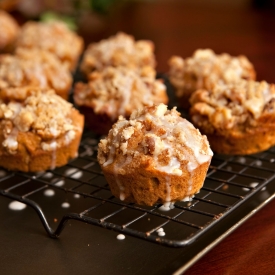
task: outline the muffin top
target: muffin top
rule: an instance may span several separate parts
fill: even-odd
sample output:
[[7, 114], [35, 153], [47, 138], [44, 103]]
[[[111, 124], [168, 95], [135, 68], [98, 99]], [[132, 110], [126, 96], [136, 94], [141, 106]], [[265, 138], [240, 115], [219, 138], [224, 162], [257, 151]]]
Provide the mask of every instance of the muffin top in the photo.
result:
[[83, 48], [83, 39], [71, 30], [61, 21], [41, 22], [29, 21], [23, 25], [16, 43], [17, 47], [30, 48], [37, 48], [49, 51], [56, 55], [67, 67], [71, 69], [71, 61], [76, 59]]
[[54, 90], [39, 90], [23, 88], [24, 90], [22, 94], [26, 96], [25, 98], [15, 95], [16, 100], [11, 100], [7, 101], [7, 96], [6, 92], [0, 92], [0, 127], [3, 139], [2, 146], [11, 154], [16, 153], [18, 146], [17, 138], [21, 132], [34, 134], [40, 140], [42, 149], [47, 150], [52, 150], [61, 145], [61, 140], [59, 140], [62, 136], [62, 143], [69, 144], [74, 137], [76, 131], [83, 131], [73, 121], [73, 111], [74, 109], [72, 105], [55, 94]]
[[19, 27], [17, 23], [13, 18], [12, 16], [11, 16], [6, 12], [2, 10], [0, 10], [0, 52], [4, 49], [9, 45], [14, 42], [17, 36], [19, 31]]
[[77, 105], [82, 106], [87, 106], [92, 108], [96, 114], [106, 114], [114, 121], [121, 115], [129, 117], [132, 111], [139, 108], [156, 103], [168, 103], [168, 98], [166, 92], [166, 88], [162, 81], [163, 80], [155, 80], [156, 73], [154, 69], [148, 66], [142, 68], [139, 72], [131, 70], [125, 67], [107, 67], [100, 71], [95, 71], [89, 75], [89, 81], [87, 84], [81, 83], [77, 83], [74, 90], [74, 99]]
[[72, 84], [72, 77], [68, 69], [64, 67], [60, 61], [52, 54], [50, 52], [38, 49], [28, 49], [18, 48], [15, 53], [15, 55], [4, 54], [0, 56], [0, 89], [3, 89], [26, 86], [35, 86], [43, 88], [52, 88], [56, 90], [63, 90]]
[[260, 82], [243, 80], [236, 84], [216, 84], [209, 90], [202, 89], [197, 91], [191, 96], [190, 101], [192, 107], [190, 111], [192, 122], [206, 133], [222, 133], [231, 129], [236, 129], [242, 131], [244, 131], [246, 127], [252, 127], [257, 125], [257, 120], [260, 119], [263, 114], [274, 113], [275, 108], [275, 85], [264, 81]]
[[102, 40], [99, 42], [90, 44], [84, 54], [83, 61], [81, 65], [81, 69], [84, 73], [88, 74], [92, 71], [101, 69], [107, 66], [125, 66], [133, 68], [137, 68], [145, 66], [150, 66], [155, 67], [155, 57], [153, 53], [154, 49], [154, 45], [152, 41], [146, 40], [141, 40], [135, 41], [133, 37], [124, 33], [120, 32], [115, 35], [107, 39]]
[[196, 87], [186, 87], [189, 88], [204, 88], [208, 84], [219, 82], [223, 82], [228, 83], [237, 82], [241, 79], [255, 79], [255, 73], [253, 65], [249, 61], [245, 56], [232, 57], [228, 54], [224, 53], [220, 55], [216, 55], [212, 50], [208, 49], [199, 49], [194, 52], [193, 56], [188, 58], [184, 59], [178, 56], [174, 56], [169, 60], [170, 72], [170, 77], [181, 79], [183, 85], [193, 85]]
[[98, 161], [104, 167], [112, 166], [115, 173], [125, 173], [126, 168], [130, 170], [139, 167], [144, 167], [145, 171], [149, 167], [161, 172], [171, 175], [181, 176], [183, 168], [187, 168], [190, 173], [196, 169], [201, 164], [210, 161], [213, 154], [210, 148], [206, 136], [202, 136], [199, 131], [189, 122], [180, 116], [176, 109], [168, 110], [166, 105], [161, 104], [143, 108], [145, 109], [133, 112], [129, 120], [120, 117], [118, 121], [113, 127], [106, 138], [101, 140], [99, 144]]

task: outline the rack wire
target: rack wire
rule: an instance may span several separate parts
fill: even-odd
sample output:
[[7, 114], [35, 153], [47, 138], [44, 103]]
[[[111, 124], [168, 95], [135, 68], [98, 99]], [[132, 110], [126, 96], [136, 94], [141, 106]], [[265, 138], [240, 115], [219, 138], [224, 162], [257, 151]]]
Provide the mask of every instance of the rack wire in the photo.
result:
[[214, 226], [227, 215], [235, 210], [257, 192], [263, 192], [267, 184], [275, 178], [275, 148], [258, 154], [246, 156], [234, 156], [214, 155], [204, 185], [200, 192], [195, 196], [191, 202], [176, 202], [173, 208], [164, 212], [161, 204], [157, 204], [151, 207], [122, 202], [113, 196], [103, 175], [96, 158], [99, 138], [87, 130], [83, 136], [79, 149], [78, 157], [62, 167], [41, 173], [29, 173], [11, 172], [0, 168], [0, 195], [26, 204], [35, 210], [49, 236], [55, 238], [59, 237], [68, 220], [73, 219], [105, 228], [153, 242], [174, 247], [180, 247], [189, 245], [210, 228]]

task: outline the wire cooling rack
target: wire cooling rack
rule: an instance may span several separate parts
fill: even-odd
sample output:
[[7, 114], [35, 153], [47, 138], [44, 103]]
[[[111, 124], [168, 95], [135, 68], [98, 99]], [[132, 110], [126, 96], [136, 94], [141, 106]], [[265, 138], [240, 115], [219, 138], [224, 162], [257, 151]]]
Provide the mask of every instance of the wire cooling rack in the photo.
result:
[[154, 242], [174, 247], [187, 246], [229, 214], [235, 210], [257, 192], [262, 192], [270, 181], [274, 179], [275, 163], [275, 148], [258, 154], [246, 156], [232, 156], [214, 155], [204, 185], [199, 194], [195, 196], [191, 202], [176, 202], [173, 208], [168, 211], [164, 211], [161, 203], [150, 207], [126, 203], [115, 198], [110, 191], [96, 158], [97, 154], [97, 146], [99, 139], [92, 132], [85, 132], [80, 146], [78, 157], [63, 167], [41, 173], [28, 173], [10, 172], [0, 168], [0, 194], [11, 199], [24, 203], [32, 207], [37, 213], [47, 233], [54, 238], [60, 235], [68, 220], [73, 219], [105, 228]]

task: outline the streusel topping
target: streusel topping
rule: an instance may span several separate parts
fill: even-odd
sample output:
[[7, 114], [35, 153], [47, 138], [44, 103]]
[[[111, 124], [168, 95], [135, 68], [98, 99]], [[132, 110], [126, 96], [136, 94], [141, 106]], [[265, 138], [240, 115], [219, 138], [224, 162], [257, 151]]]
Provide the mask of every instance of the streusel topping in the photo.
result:
[[15, 55], [0, 55], [0, 89], [3, 89], [26, 86], [35, 86], [43, 88], [52, 88], [56, 90], [63, 90], [72, 84], [72, 77], [68, 69], [52, 54], [50, 52], [38, 49], [29, 49], [17, 48]]
[[17, 36], [19, 31], [19, 27], [17, 23], [9, 14], [4, 11], [0, 10], [0, 51], [13, 42], [14, 42]]
[[[10, 153], [16, 153], [18, 146], [17, 137], [20, 132], [31, 132], [39, 136], [41, 140], [41, 148], [45, 150], [53, 150], [57, 147], [63, 144], [69, 144], [74, 137], [76, 131], [80, 131], [77, 125], [73, 125], [71, 115], [74, 106], [55, 94], [53, 90], [44, 91], [40, 90], [31, 90], [31, 89], [26, 92], [27, 97], [21, 101], [13, 101], [5, 102], [5, 95], [0, 94], [0, 128], [4, 135], [3, 147]], [[59, 139], [64, 136], [64, 139]]]
[[106, 114], [113, 120], [117, 119], [119, 115], [130, 116], [131, 112], [135, 109], [161, 102], [167, 103], [168, 99], [165, 86], [161, 80], [155, 80], [156, 71], [150, 67], [143, 67], [139, 72], [131, 70], [125, 67], [106, 67], [104, 70], [91, 73], [89, 81], [87, 84], [81, 83], [76, 84], [74, 92], [74, 98], [77, 105], [82, 106], [91, 106], [96, 114]]
[[211, 90], [199, 90], [194, 93], [191, 98], [190, 101], [192, 107], [191, 111], [192, 121], [207, 133], [211, 133], [215, 131], [219, 133], [235, 127], [241, 129], [247, 126], [253, 126], [258, 118], [260, 118], [263, 113], [274, 109], [275, 105], [275, 84], [269, 84], [264, 81], [260, 82], [243, 80], [236, 84], [217, 84], [213, 86]]
[[23, 25], [22, 29], [17, 41], [17, 47], [32, 48], [37, 48], [49, 51], [56, 55], [68, 68], [72, 68], [70, 63], [77, 59], [79, 54], [82, 50], [83, 46], [83, 39], [75, 33], [68, 28], [64, 23], [60, 21], [42, 22], [37, 22], [29, 21]]
[[101, 69], [107, 66], [125, 66], [133, 68], [146, 66], [150, 66], [155, 67], [154, 46], [153, 42], [147, 40], [143, 40], [135, 41], [133, 37], [124, 33], [120, 32], [115, 35], [110, 37], [110, 38], [102, 40], [99, 42], [90, 44], [86, 51], [85, 50], [83, 61], [81, 65], [81, 70], [87, 74], [96, 69], [97, 70]]
[[[220, 55], [216, 55], [212, 50], [208, 49], [203, 50], [199, 49], [191, 57], [184, 59], [178, 56], [173, 56], [169, 61], [170, 70], [169, 74], [172, 83], [178, 88], [184, 87], [188, 89], [195, 89], [204, 88], [213, 83], [219, 82], [230, 83], [237, 82], [242, 79], [255, 79], [255, 72], [253, 66], [245, 56], [232, 57], [228, 54], [224, 53]], [[178, 96], [181, 96], [184, 90], [181, 89], [177, 90]]]
[[[189, 122], [185, 119], [180, 117], [180, 113], [175, 108], [168, 110], [166, 105], [159, 104], [133, 112], [129, 120], [120, 117], [118, 121], [110, 131], [108, 136], [100, 141], [99, 148], [98, 158], [101, 165], [105, 166], [113, 165], [116, 173], [122, 173], [129, 163], [139, 163], [139, 165], [145, 165], [149, 163], [156, 169], [169, 175], [175, 175], [182, 176], [182, 167], [186, 167], [191, 174], [200, 164], [210, 161], [213, 154], [209, 146], [206, 136], [202, 136], [199, 131]], [[118, 166], [113, 163], [119, 164]]]

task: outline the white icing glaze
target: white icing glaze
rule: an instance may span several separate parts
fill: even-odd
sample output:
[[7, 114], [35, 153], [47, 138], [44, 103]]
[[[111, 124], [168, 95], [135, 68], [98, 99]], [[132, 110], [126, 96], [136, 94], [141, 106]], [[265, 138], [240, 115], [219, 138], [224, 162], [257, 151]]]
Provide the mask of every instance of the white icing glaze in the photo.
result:
[[117, 239], [120, 240], [124, 240], [125, 239], [125, 235], [121, 234], [119, 234], [118, 236], [117, 234]]
[[68, 168], [65, 172], [65, 176], [68, 176], [78, 171], [78, 169], [76, 168], [71, 167], [73, 168]]
[[18, 146], [17, 138], [18, 134], [18, 129], [15, 127], [14, 126], [11, 132], [3, 142], [2, 145], [13, 151], [17, 150]]
[[77, 172], [71, 176], [72, 177], [70, 178], [79, 179], [83, 176], [83, 172], [81, 171], [79, 171]]
[[22, 210], [26, 208], [26, 204], [22, 203], [18, 201], [12, 201], [9, 205], [9, 209], [12, 210], [18, 211]]
[[63, 202], [61, 205], [62, 208], [69, 208], [70, 206], [71, 205], [67, 202]]
[[54, 184], [59, 187], [63, 186], [65, 184], [64, 180], [60, 180], [55, 183]]
[[158, 231], [158, 236], [162, 237], [165, 236], [165, 232], [163, 231], [159, 232]]
[[50, 197], [55, 195], [55, 191], [52, 189], [47, 189], [44, 191], [44, 195]]

